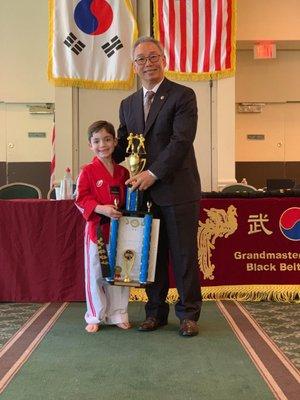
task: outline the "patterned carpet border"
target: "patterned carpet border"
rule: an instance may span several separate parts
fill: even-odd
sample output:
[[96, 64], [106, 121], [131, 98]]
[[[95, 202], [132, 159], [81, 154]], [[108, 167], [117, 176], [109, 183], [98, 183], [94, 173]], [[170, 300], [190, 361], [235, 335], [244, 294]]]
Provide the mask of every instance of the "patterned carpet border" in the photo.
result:
[[291, 362], [287, 358], [277, 346], [257, 323], [242, 305], [235, 301], [233, 302], [217, 302], [218, 307], [232, 328], [235, 334], [255, 365], [258, 370], [270, 388], [276, 399], [281, 400], [299, 400], [300, 375], [299, 372]]
[[[276, 399], [283, 400], [295, 400], [299, 398], [300, 377], [300, 373], [285, 355], [259, 325], [246, 309], [239, 303], [235, 301], [217, 301], [217, 306], [228, 322], [235, 334], [262, 376], [265, 380]], [[19, 330], [3, 347], [0, 351], [0, 395], [14, 376], [26, 361], [68, 305], [70, 303], [47, 303], [40, 308]]]
[[68, 305], [70, 303], [47, 303], [40, 308], [18, 331], [2, 348], [0, 351], [0, 395], [14, 376], [26, 361], [34, 350], [38, 345]]

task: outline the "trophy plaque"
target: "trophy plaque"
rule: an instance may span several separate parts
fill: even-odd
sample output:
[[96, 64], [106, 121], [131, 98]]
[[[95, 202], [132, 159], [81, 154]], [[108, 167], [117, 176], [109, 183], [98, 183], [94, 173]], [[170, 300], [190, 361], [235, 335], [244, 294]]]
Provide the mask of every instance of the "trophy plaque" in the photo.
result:
[[137, 214], [124, 211], [122, 217], [117, 220], [111, 220], [110, 235], [108, 251], [109, 267], [109, 276], [105, 279], [110, 283], [116, 285], [141, 287], [154, 282], [159, 231], [159, 220], [153, 218], [150, 212]]

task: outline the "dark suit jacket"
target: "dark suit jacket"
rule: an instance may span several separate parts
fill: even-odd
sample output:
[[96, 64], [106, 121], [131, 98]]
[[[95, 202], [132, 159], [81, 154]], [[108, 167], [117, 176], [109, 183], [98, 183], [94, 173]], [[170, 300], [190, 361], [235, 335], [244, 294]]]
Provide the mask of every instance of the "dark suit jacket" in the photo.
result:
[[143, 98], [143, 89], [139, 90], [121, 102], [119, 115], [120, 119], [120, 126], [118, 132], [119, 143], [114, 154], [114, 159], [118, 162], [124, 160], [128, 133], [138, 134], [144, 133], [147, 164], [145, 169], [149, 169], [159, 178], [149, 189], [151, 196], [155, 203], [162, 206], [186, 203], [200, 199], [200, 181], [193, 146], [197, 124], [197, 105], [194, 91], [188, 87], [172, 82], [165, 78], [155, 96], [145, 125], [144, 121]]

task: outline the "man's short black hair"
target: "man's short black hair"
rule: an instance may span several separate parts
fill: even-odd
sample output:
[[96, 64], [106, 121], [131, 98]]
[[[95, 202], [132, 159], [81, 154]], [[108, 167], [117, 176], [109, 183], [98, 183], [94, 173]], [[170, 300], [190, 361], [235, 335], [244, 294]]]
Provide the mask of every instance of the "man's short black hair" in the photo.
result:
[[138, 48], [136, 47], [142, 43], [152, 43], [156, 45], [159, 50], [160, 50], [163, 55], [164, 51], [162, 44], [159, 41], [152, 37], [148, 36], [142, 36], [137, 39], [133, 46], [132, 53], [132, 58], [134, 55], [135, 49]]

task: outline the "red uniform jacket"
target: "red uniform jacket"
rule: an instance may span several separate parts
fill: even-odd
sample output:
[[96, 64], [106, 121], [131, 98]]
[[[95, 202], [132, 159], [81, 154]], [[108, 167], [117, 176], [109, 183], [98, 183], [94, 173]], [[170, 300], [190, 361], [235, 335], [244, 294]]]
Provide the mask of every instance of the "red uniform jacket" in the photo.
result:
[[[76, 205], [82, 213], [88, 224], [88, 230], [91, 240], [96, 243], [97, 241], [97, 228], [100, 222], [104, 217], [94, 212], [95, 207], [99, 204], [102, 205], [113, 204], [116, 198], [118, 201], [118, 207], [121, 208], [125, 202], [125, 181], [130, 177], [127, 169], [119, 165], [114, 163], [114, 172], [112, 176], [101, 161], [95, 156], [90, 164], [85, 165], [82, 169], [77, 182], [77, 190]], [[104, 224], [107, 226], [102, 229], [106, 242], [108, 239], [109, 224]]]

